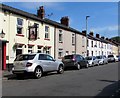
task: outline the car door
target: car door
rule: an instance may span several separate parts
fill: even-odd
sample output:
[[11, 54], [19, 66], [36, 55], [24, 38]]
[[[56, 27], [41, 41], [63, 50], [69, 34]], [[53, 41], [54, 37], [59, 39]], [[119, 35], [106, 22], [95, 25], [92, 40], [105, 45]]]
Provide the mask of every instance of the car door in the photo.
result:
[[57, 64], [56, 60], [54, 60], [52, 56], [48, 55], [45, 56], [47, 56], [47, 60], [50, 71], [58, 70], [57, 69]]
[[40, 67], [41, 65], [44, 71], [49, 71], [50, 69], [50, 67], [48, 65], [47, 56], [44, 54], [39, 54], [38, 60]]
[[80, 62], [81, 66], [86, 66], [86, 60], [84, 59], [85, 58], [80, 55], [79, 58], [80, 58]]
[[95, 66], [98, 62], [95, 56], [94, 55], [93, 59]]

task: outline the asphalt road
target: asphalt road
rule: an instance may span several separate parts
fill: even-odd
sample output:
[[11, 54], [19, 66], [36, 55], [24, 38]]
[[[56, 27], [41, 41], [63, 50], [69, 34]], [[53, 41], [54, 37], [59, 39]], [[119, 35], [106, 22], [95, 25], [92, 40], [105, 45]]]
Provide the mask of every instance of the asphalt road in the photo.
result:
[[3, 96], [112, 96], [114, 93], [118, 88], [118, 63], [110, 63], [106, 65], [102, 65], [88, 68], [87, 69], [85, 68], [78, 70], [68, 70], [63, 73], [65, 74], [59, 74], [53, 73], [46, 75], [39, 79], [34, 79], [31, 77], [27, 77], [23, 79], [18, 80], [15, 76], [9, 75], [11, 76], [5, 76], [6, 78], [10, 78], [8, 79], [3, 79], [3, 84], [2, 92]]

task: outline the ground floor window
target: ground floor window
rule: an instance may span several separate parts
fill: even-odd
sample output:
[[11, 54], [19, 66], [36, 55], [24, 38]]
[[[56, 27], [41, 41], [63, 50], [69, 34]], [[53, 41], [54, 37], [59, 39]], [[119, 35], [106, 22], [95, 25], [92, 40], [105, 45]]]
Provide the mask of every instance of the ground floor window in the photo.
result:
[[42, 53], [42, 47], [41, 46], [37, 46], [38, 49], [37, 50], [38, 53]]
[[93, 50], [91, 53], [93, 57]]
[[20, 45], [19, 45], [16, 50], [16, 56], [20, 54], [22, 54], [22, 49], [23, 51], [22, 47], [24, 46]]
[[50, 52], [51, 48], [46, 46], [46, 47], [43, 48], [43, 53], [50, 54]]
[[89, 50], [87, 50], [87, 56], [89, 56]]
[[28, 46], [28, 53], [33, 53], [33, 46], [29, 45], [31, 46]]
[[60, 59], [63, 55], [63, 49], [59, 49], [58, 52], [58, 56]]
[[66, 51], [65, 55], [69, 55], [69, 51]]

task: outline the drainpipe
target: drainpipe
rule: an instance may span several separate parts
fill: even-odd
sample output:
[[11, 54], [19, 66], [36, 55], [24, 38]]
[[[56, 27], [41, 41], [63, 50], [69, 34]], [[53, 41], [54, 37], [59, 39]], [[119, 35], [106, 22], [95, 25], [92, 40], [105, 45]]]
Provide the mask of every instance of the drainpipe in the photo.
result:
[[77, 45], [77, 41], [76, 32], [75, 35], [75, 53], [76, 55], [76, 51], [77, 47], [76, 49]]
[[57, 49], [56, 44], [56, 30], [57, 26], [55, 26], [54, 31], [54, 58], [57, 59], [56, 56], [56, 47]]

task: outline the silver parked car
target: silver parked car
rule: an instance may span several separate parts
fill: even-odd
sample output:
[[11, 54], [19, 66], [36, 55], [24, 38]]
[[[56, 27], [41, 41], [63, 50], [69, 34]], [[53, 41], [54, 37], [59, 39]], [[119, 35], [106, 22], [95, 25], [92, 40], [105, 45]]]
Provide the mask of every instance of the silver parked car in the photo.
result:
[[108, 58], [104, 55], [100, 55], [102, 56], [97, 56], [95, 57], [99, 60], [99, 64], [104, 65], [104, 64], [108, 64]]
[[33, 73], [35, 77], [36, 78], [40, 78], [44, 72], [49, 72], [56, 71], [61, 74], [64, 72], [64, 64], [60, 61], [58, 61], [54, 59], [49, 55], [47, 54], [38, 53], [34, 54], [22, 54], [17, 56], [15, 60], [13, 65], [14, 65], [13, 69], [12, 70], [13, 74], [16, 74], [18, 76], [22, 73], [27, 73], [25, 72], [29, 73]]
[[88, 62], [89, 66], [92, 66], [99, 65], [99, 60], [95, 58], [97, 57], [94, 56], [89, 56], [85, 58]]

